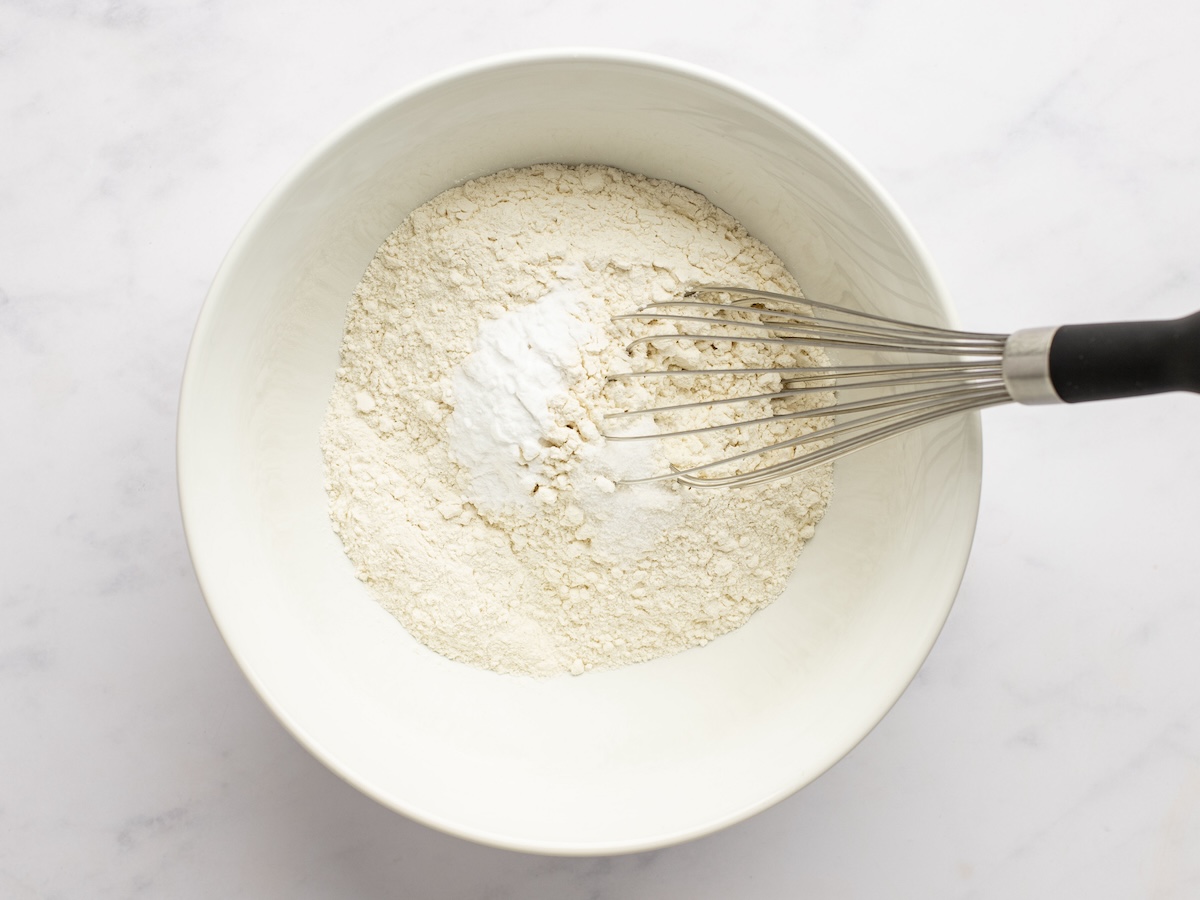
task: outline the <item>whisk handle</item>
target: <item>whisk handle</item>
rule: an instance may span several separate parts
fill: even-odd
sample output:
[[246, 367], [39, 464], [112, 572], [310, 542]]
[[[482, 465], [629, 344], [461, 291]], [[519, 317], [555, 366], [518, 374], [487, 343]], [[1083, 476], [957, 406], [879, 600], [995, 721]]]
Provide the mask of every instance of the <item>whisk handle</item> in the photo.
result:
[[1060, 326], [1055, 333], [1049, 351], [1049, 374], [1055, 390], [1063, 401], [1070, 403], [1146, 395], [1172, 391], [1200, 392], [1200, 312], [1174, 320]]

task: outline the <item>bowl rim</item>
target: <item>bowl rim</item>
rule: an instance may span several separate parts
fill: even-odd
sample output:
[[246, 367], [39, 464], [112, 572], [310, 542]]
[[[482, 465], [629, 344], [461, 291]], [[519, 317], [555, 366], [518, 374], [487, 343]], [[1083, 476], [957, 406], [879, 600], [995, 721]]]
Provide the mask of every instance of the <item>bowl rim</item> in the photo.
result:
[[[916, 666], [872, 712], [873, 723], [857, 739], [821, 763], [817, 777], [800, 774], [773, 793], [724, 816], [651, 838], [598, 843], [558, 842], [517, 838], [462, 824], [382, 793], [343, 763], [295, 720], [265, 684], [223, 623], [221, 603], [214, 603], [207, 559], [198, 539], [190, 495], [191, 450], [184, 438], [186, 419], [196, 387], [199, 350], [207, 341], [220, 299], [252, 236], [311, 168], [360, 128], [394, 106], [455, 81], [493, 71], [536, 64], [570, 62], [619, 64], [682, 76], [747, 99], [800, 130], [831, 153], [869, 191], [891, 219], [929, 278], [930, 290], [951, 327], [959, 327], [957, 314], [932, 259], [905, 215], [873, 175], [823, 131], [797, 113], [754, 88], [705, 67], [666, 56], [638, 51], [586, 46], [563, 46], [508, 52], [453, 66], [412, 82], [374, 101], [311, 147], [270, 189], [238, 232], [219, 265], [200, 308], [189, 344], [179, 390], [175, 431], [177, 491], [186, 545], [202, 596], [221, 638], [259, 698], [300, 744], [334, 774], [380, 804], [426, 826], [466, 840], [508, 850], [559, 856], [612, 855], [661, 849], [712, 834], [750, 818], [789, 797], [831, 769], [875, 729], [915, 679], [945, 626], [965, 574], [969, 553], [963, 555], [953, 590], [927, 643], [918, 649]], [[963, 417], [971, 442], [980, 451], [973, 464], [982, 472], [982, 428], [977, 411]], [[965, 547], [971, 548], [978, 520], [982, 478], [977, 476], [972, 496], [965, 499], [973, 508]]]

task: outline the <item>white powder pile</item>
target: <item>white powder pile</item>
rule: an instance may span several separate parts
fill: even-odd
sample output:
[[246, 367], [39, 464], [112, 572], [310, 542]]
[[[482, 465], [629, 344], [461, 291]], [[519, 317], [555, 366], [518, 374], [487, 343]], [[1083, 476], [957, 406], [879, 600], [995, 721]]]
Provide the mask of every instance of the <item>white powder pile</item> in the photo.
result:
[[[612, 322], [613, 315], [676, 296], [690, 284], [728, 283], [798, 294], [798, 287], [773, 253], [700, 195], [676, 185], [602, 167], [544, 165], [487, 176], [446, 192], [415, 211], [382, 246], [351, 300], [337, 379], [322, 435], [333, 524], [359, 576], [417, 639], [450, 658], [502, 672], [547, 675], [629, 664], [700, 645], [737, 627], [778, 595], [831, 495], [831, 467], [811, 469], [784, 482], [734, 490], [688, 488], [671, 481], [635, 486], [620, 482], [776, 440], [795, 426], [772, 424], [756, 435], [735, 429], [712, 436], [649, 442], [606, 442], [598, 429], [606, 411], [728, 396], [732, 386], [719, 380], [605, 381], [610, 373], [706, 363], [724, 367], [828, 364], [820, 352], [768, 345], [666, 341], [639, 346], [632, 361], [624, 350], [638, 326]], [[778, 375], [742, 379], [738, 393], [778, 390]], [[706, 424], [730, 420], [730, 407], [702, 411]]]

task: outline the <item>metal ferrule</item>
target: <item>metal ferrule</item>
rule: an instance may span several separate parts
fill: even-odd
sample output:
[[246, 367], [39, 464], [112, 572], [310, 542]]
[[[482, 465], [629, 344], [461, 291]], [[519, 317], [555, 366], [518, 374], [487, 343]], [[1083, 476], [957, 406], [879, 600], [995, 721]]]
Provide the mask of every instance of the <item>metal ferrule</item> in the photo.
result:
[[1055, 390], [1050, 377], [1049, 362], [1050, 347], [1058, 326], [1017, 330], [1006, 339], [1002, 360], [1002, 375], [1006, 388], [1014, 401], [1025, 405], [1064, 403]]

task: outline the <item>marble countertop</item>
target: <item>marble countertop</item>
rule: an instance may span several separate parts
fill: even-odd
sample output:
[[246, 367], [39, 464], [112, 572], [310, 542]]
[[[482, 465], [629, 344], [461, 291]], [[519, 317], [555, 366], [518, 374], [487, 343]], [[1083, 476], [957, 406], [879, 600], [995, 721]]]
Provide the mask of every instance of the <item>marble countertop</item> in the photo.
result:
[[1200, 896], [1200, 397], [1178, 395], [1066, 409], [1007, 408], [987, 412], [984, 499], [974, 550], [956, 608], [921, 675], [881, 725], [842, 762], [803, 792], [728, 831], [668, 850], [610, 859], [550, 859], [483, 848], [427, 829], [381, 808], [327, 771], [284, 731], [245, 682], [212, 624], [188, 561], [175, 495], [173, 427], [180, 376], [192, 325], [224, 250], [274, 181], [329, 131], [383, 95], [444, 67], [501, 51], [578, 43], [649, 51], [709, 66], [773, 96], [828, 132], [882, 181], [927, 243], [967, 325], [991, 331], [1070, 321], [1180, 316], [1200, 304], [1200, 6], [1181, 1], [917, 2], [577, 2], [288, 4], [184, 1], [169, 4], [59, 1], [0, 5], [0, 462], [6, 475], [0, 499], [0, 898], [792, 898], [1190, 898]]

